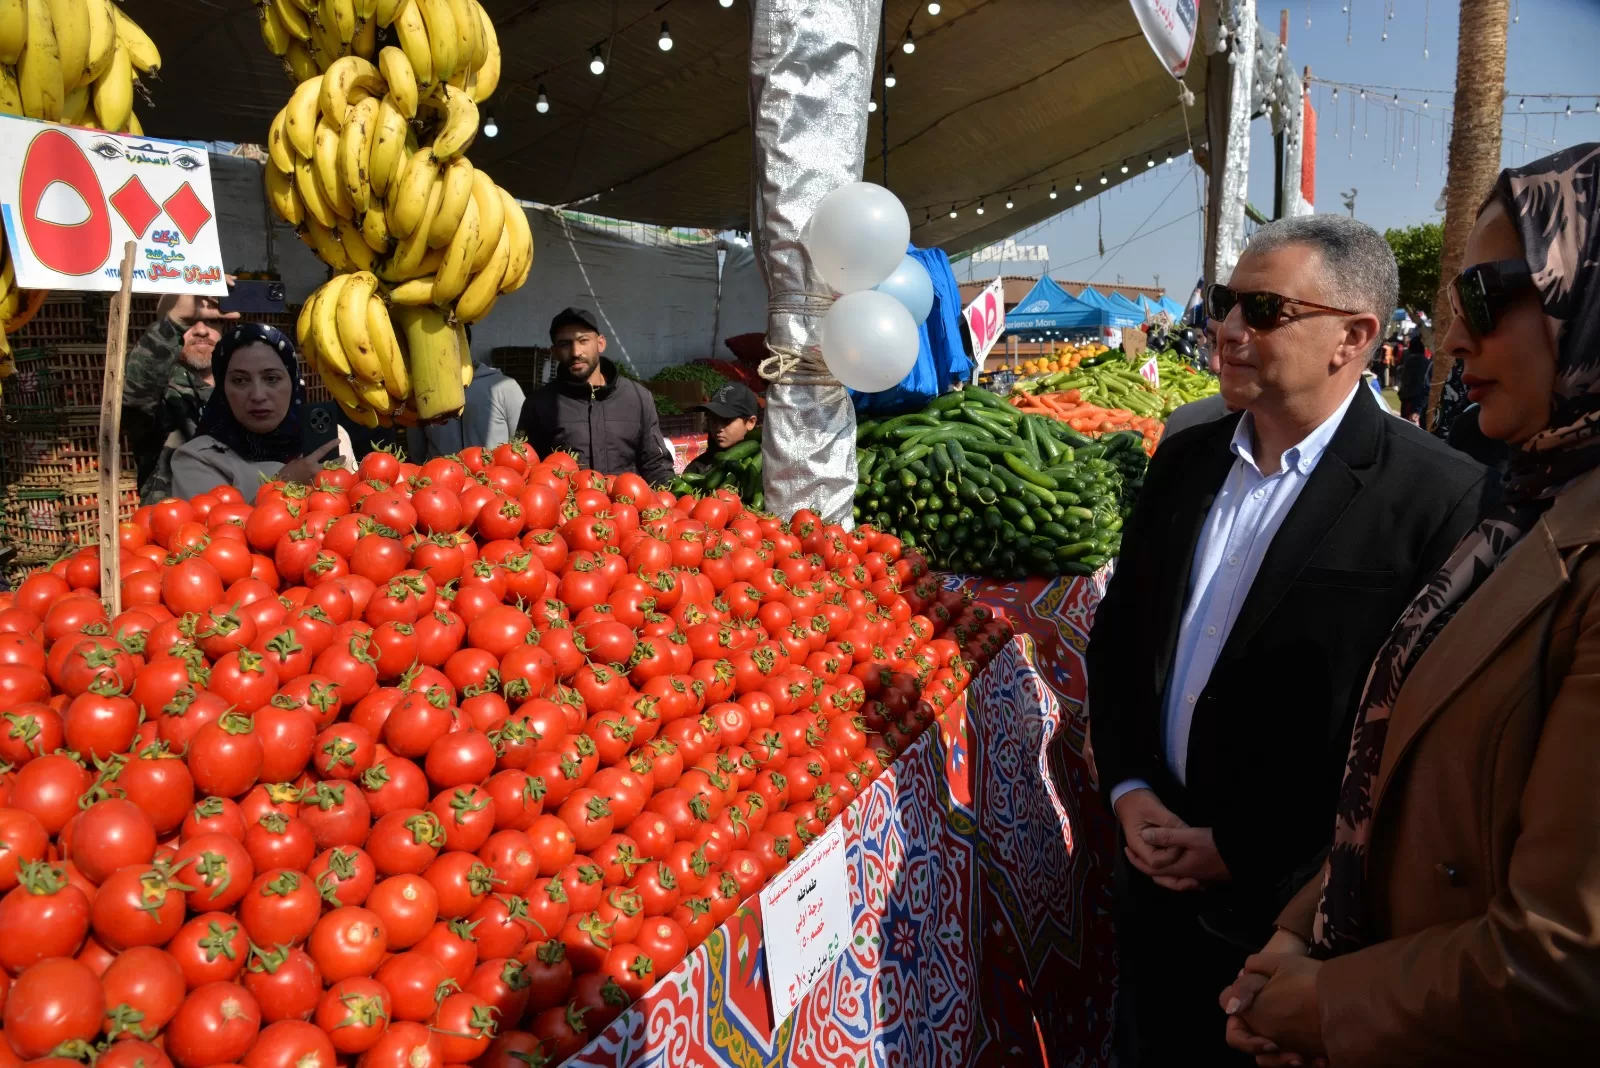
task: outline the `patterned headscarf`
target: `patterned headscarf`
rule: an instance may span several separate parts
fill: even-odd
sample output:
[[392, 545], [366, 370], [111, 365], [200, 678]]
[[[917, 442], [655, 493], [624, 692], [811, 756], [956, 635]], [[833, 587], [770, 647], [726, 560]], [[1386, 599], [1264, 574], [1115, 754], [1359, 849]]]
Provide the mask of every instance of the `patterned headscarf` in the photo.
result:
[[[200, 415], [197, 432], [212, 437], [252, 462], [288, 462], [302, 455], [301, 413], [306, 400], [306, 391], [298, 369], [295, 347], [288, 337], [275, 327], [253, 323], [238, 323], [228, 328], [215, 347], [212, 362], [213, 378], [216, 384]], [[254, 343], [264, 344], [272, 348], [283, 362], [292, 382], [292, 394], [289, 408], [282, 422], [270, 433], [260, 434], [249, 431], [237, 421], [227, 398], [225, 384], [231, 358], [238, 349]]]
[[1567, 485], [1600, 464], [1600, 144], [1581, 144], [1500, 175], [1494, 192], [1517, 228], [1556, 349], [1557, 373], [1548, 426], [1512, 452], [1504, 503], [1469, 533], [1402, 615], [1375, 659], [1355, 724], [1350, 753], [1337, 804], [1335, 832], [1313, 934], [1312, 956], [1326, 959], [1363, 948], [1373, 937], [1364, 882], [1372, 815], [1372, 793], [1382, 758], [1389, 717], [1408, 672], [1458, 609], [1506, 557]]

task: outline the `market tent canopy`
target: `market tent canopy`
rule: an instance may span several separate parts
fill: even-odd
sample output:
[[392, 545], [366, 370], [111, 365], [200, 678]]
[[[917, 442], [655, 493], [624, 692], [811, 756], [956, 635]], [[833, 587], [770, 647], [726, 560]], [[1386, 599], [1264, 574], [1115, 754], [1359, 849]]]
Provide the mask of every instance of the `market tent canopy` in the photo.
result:
[[[868, 123], [866, 177], [883, 181], [883, 144], [888, 147], [888, 183], [911, 210], [914, 244], [960, 251], [990, 243], [1077, 204], [1107, 187], [1092, 179], [1104, 170], [1111, 184], [1145, 172], [1144, 159], [1185, 158], [1187, 125], [1197, 143], [1204, 138], [1207, 55], [1199, 41], [1185, 81], [1196, 100], [1184, 109], [1178, 87], [1142, 36], [1129, 4], [1090, 0], [948, 0], [935, 18], [921, 0], [885, 0], [885, 18], [897, 83]], [[519, 198], [626, 219], [689, 227], [749, 229], [751, 142], [748, 115], [748, 6], [637, 0], [529, 3], [524, 0], [483, 0], [501, 41], [504, 68], [499, 90], [484, 108], [497, 119], [498, 138], [478, 137], [470, 158]], [[152, 136], [260, 143], [293, 87], [261, 40], [255, 5], [207, 0], [124, 0], [127, 13], [151, 31], [167, 60], [160, 79], [148, 82], [153, 105], [138, 107], [143, 126]], [[604, 75], [590, 73], [590, 51], [600, 41], [609, 54]], [[669, 18], [675, 47], [666, 53], [656, 46], [662, 18]], [[911, 55], [895, 47], [909, 30], [916, 47]], [[546, 115], [535, 111], [541, 85], [551, 105]], [[985, 197], [989, 210], [981, 217], [972, 209]], [[1123, 160], [1134, 160], [1129, 176], [1119, 172]], [[1081, 175], [1085, 193], [1071, 189]]]
[[1169, 297], [1164, 296], [1159, 300], [1160, 309], [1169, 312], [1175, 320], [1181, 320], [1187, 315], [1187, 310], [1181, 305]]
[[1106, 314], [1101, 310], [1072, 297], [1047, 275], [1043, 275], [1029, 292], [1006, 317], [1005, 330], [1009, 333], [1032, 336], [1047, 332], [1098, 328]]
[[1114, 309], [1140, 316], [1140, 322], [1144, 321], [1148, 314], [1146, 309], [1141, 304], [1133, 302], [1120, 294], [1113, 293], [1105, 297]]
[[1119, 295], [1112, 295], [1128, 307], [1120, 307], [1091, 286], [1086, 288], [1077, 296], [1079, 300], [1105, 312], [1105, 320], [1102, 325], [1121, 328], [1139, 326], [1143, 321], [1143, 313], [1137, 310], [1131, 310], [1133, 306]]

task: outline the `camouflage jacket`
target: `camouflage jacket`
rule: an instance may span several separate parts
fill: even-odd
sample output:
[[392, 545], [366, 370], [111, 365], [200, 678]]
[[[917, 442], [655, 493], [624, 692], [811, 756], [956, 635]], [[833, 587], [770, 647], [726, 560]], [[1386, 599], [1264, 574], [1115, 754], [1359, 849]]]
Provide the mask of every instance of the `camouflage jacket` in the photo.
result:
[[197, 372], [180, 360], [173, 365], [162, 403], [162, 425], [168, 429], [149, 479], [140, 484], [141, 503], [154, 503], [172, 495], [172, 457], [179, 447], [196, 436], [200, 412], [212, 393], [213, 385], [203, 380]]
[[183, 327], [162, 315], [126, 355], [122, 403], [124, 432], [135, 458], [136, 473], [141, 492], [155, 471], [170, 427], [165, 426], [165, 396], [174, 366], [178, 365], [183, 343]]

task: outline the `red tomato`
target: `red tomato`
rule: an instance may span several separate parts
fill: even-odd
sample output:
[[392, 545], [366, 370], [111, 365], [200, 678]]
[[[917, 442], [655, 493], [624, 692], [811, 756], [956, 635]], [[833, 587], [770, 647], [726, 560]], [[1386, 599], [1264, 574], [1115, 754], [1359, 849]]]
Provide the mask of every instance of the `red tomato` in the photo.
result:
[[27, 1059], [42, 1058], [64, 1042], [90, 1040], [98, 1033], [106, 1007], [104, 991], [100, 980], [88, 967], [74, 960], [55, 958], [35, 964], [18, 976], [7, 994], [4, 1009], [4, 1035], [17, 1056]]
[[165, 1030], [165, 1049], [180, 1068], [202, 1068], [207, 1065], [238, 1062], [255, 1042], [261, 1026], [261, 1010], [255, 998], [243, 987], [227, 982], [215, 982], [200, 987], [192, 992], [179, 1008]]

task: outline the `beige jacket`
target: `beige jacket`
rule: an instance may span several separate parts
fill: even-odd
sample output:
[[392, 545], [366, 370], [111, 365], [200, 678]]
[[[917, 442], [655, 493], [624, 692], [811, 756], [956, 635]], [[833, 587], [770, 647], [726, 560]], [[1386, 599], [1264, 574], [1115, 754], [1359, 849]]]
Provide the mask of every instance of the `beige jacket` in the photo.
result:
[[[1600, 474], [1597, 470], [1567, 490], [1443, 630], [1409, 675], [1395, 703], [1376, 785], [1367, 888], [1377, 942], [1367, 949], [1328, 961], [1321, 970], [1317, 990], [1323, 1035], [1335, 1067], [1348, 1066], [1600, 1064], [1600, 601]], [[1278, 925], [1309, 939], [1321, 887], [1315, 879], [1284, 910]], [[1541, 672], [1548, 708], [1540, 709]]]
[[[172, 496], [186, 499], [226, 484], [238, 488], [247, 503], [254, 504], [256, 493], [264, 477], [269, 478], [278, 473], [284, 464], [275, 461], [253, 462], [235, 452], [225, 444], [207, 435], [201, 435], [183, 444], [172, 456]], [[328, 460], [341, 462], [352, 472], [356, 468], [352, 444], [343, 426], [337, 428], [339, 447], [327, 456]]]

